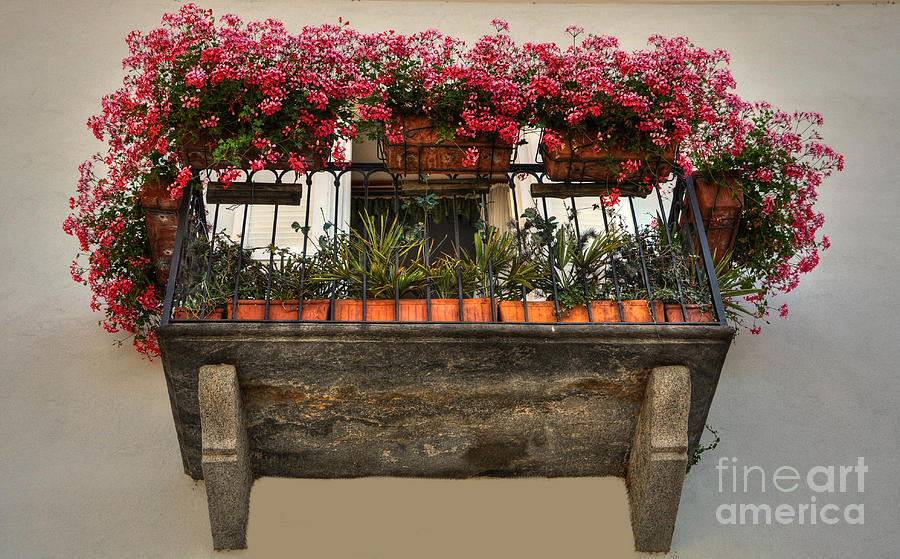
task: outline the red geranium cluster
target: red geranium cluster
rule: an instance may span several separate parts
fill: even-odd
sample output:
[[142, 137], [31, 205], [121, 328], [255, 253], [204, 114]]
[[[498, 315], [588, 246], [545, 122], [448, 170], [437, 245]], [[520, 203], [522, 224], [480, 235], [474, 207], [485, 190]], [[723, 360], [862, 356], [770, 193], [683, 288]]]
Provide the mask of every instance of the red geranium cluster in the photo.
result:
[[[820, 184], [836, 170], [843, 170], [843, 156], [822, 142], [818, 127], [823, 124], [822, 115], [810, 112], [786, 113], [766, 103], [747, 103], [732, 97], [723, 116], [715, 125], [704, 127], [684, 148], [697, 171], [712, 179], [726, 175], [735, 176], [744, 197], [743, 219], [730, 264], [742, 274], [745, 286], [756, 286], [761, 292], [745, 298], [753, 307], [754, 319], [764, 319], [769, 313], [769, 298], [792, 291], [798, 285], [800, 276], [814, 269], [819, 263], [819, 252], [830, 247], [829, 238], [819, 235], [825, 217], [814, 209]], [[788, 314], [787, 305], [782, 305], [779, 310], [780, 317]], [[752, 331], [757, 334], [760, 328], [754, 323]]]
[[[519, 46], [508, 36], [508, 24], [501, 20], [492, 20], [496, 33], [481, 37], [472, 47], [467, 49], [464, 42], [433, 30], [406, 36], [390, 31], [365, 37], [365, 74], [376, 84], [373, 93], [361, 103], [360, 116], [375, 137], [384, 133], [391, 141], [402, 141], [401, 116], [425, 116], [431, 119], [444, 140], [456, 136], [471, 138], [483, 135], [507, 144], [517, 143], [520, 129], [529, 119], [525, 89], [529, 68]], [[477, 160], [475, 152], [468, 159]]]
[[151, 357], [159, 354], [156, 342], [156, 331], [162, 306], [163, 290], [156, 282], [149, 244], [140, 201], [127, 186], [118, 185], [108, 178], [98, 178], [93, 171], [94, 161], [87, 161], [81, 165], [76, 197], [70, 198], [70, 208], [74, 211], [64, 222], [64, 231], [78, 238], [80, 253], [71, 266], [72, 279], [90, 287], [92, 293], [91, 310], [104, 312], [105, 318], [101, 323], [107, 331], [129, 333], [138, 351]]
[[[92, 287], [92, 309], [104, 309], [106, 330], [130, 332], [139, 351], [150, 356], [158, 354], [155, 338], [163, 292], [153, 278], [149, 247], [138, 195], [146, 178], [151, 176], [169, 178], [171, 198], [179, 199], [193, 175], [178, 153], [186, 142], [199, 141], [215, 145], [214, 159], [232, 165], [224, 170], [221, 179], [226, 183], [238, 177], [246, 162], [254, 170], [284, 159], [298, 173], [306, 171], [309, 162], [304, 154], [340, 161], [341, 150], [331, 151], [336, 139], [353, 139], [356, 133], [352, 118], [357, 100], [370, 94], [370, 84], [359, 72], [357, 49], [363, 42], [345, 23], [304, 28], [297, 34], [290, 33], [275, 19], [245, 24], [234, 15], [224, 15], [217, 24], [211, 12], [188, 3], [176, 13], [163, 15], [162, 26], [145, 34], [135, 30], [126, 38], [130, 53], [122, 62], [126, 72], [123, 87], [102, 99], [102, 112], [87, 121], [96, 137], [106, 142], [107, 150], [82, 165], [77, 196], [69, 200], [73, 212], [64, 223], [65, 232], [77, 236], [87, 263], [73, 263], [73, 277]], [[105, 176], [98, 178], [92, 170], [99, 165], [105, 167]], [[115, 226], [122, 221], [127, 226], [122, 232]]]
[[[674, 151], [677, 145], [689, 138], [701, 125], [718, 120], [718, 109], [736, 83], [727, 68], [728, 55], [722, 50], [709, 51], [693, 46], [685, 36], [668, 39], [656, 35], [649, 38], [652, 49], [629, 52], [621, 49], [615, 36], [590, 36], [562, 51], [556, 44], [526, 44], [524, 50], [532, 62], [532, 78], [528, 86], [528, 97], [533, 106], [532, 124], [544, 130], [543, 143], [550, 149], [577, 138], [589, 143], [599, 152], [618, 148], [637, 154], [661, 154]], [[574, 39], [583, 32], [577, 26], [567, 29]]]

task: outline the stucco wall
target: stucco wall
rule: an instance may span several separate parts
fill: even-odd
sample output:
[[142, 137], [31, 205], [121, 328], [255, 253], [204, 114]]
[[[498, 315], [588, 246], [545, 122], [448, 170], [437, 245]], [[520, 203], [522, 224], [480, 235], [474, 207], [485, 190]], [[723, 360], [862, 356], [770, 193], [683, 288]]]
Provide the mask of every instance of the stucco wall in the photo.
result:
[[[626, 47], [637, 48], [650, 33], [686, 34], [700, 45], [728, 49], [742, 95], [765, 98], [782, 107], [822, 111], [828, 142], [846, 155], [847, 169], [822, 187], [821, 206], [833, 244], [817, 269], [790, 298], [791, 317], [775, 321], [758, 336], [742, 334], [733, 345], [709, 419], [724, 440], [686, 479], [671, 557], [886, 557], [900, 548], [900, 493], [895, 478], [900, 389], [895, 359], [898, 304], [894, 286], [900, 271], [897, 112], [900, 11], [896, 6], [663, 6], [279, 1], [267, 2], [207, 2], [218, 13], [231, 10], [248, 19], [276, 17], [293, 26], [348, 17], [361, 30], [438, 28], [470, 39], [488, 30], [491, 17], [507, 18], [517, 39], [565, 40], [562, 29], [572, 23], [620, 37]], [[76, 244], [60, 230], [80, 161], [100, 147], [83, 124], [99, 107], [99, 98], [119, 84], [125, 36], [132, 28], [149, 29], [177, 2], [84, 2], [70, 3], [4, 2], [0, 10], [0, 127], [0, 184], [6, 199], [0, 206], [0, 230], [5, 241], [0, 278], [0, 551], [1, 557], [213, 557], [203, 486], [183, 474], [160, 364], [143, 361], [130, 349], [116, 349], [88, 308], [88, 290], [70, 281], [67, 269]], [[632, 556], [623, 483], [612, 479], [428, 481], [384, 479], [321, 481], [263, 479], [253, 488], [248, 552], [228, 553], [235, 557], [265, 557], [302, 549], [308, 557], [575, 557]], [[819, 505], [864, 503], [864, 525], [724, 526], [715, 517], [722, 503], [810, 503], [813, 494], [804, 486], [792, 493], [735, 493], [718, 491], [718, 457], [737, 457], [737, 465], [759, 465], [769, 473], [786, 464], [804, 473], [816, 466], [866, 464], [865, 491], [817, 495]]]

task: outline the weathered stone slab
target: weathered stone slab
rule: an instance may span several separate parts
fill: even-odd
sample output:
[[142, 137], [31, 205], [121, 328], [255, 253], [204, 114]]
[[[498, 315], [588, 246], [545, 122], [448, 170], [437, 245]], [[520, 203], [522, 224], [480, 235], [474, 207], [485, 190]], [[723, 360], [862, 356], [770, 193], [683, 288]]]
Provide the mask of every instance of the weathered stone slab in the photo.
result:
[[163, 358], [185, 470], [196, 479], [202, 477], [197, 371], [206, 364], [234, 363], [246, 413], [249, 450], [254, 476], [349, 477], [376, 475], [463, 478], [473, 476], [626, 476], [626, 463], [651, 368], [674, 364], [687, 366], [691, 379], [688, 451], [697, 445], [733, 331], [728, 327], [701, 325], [569, 324], [359, 324], [223, 323], [170, 324], [159, 329]]

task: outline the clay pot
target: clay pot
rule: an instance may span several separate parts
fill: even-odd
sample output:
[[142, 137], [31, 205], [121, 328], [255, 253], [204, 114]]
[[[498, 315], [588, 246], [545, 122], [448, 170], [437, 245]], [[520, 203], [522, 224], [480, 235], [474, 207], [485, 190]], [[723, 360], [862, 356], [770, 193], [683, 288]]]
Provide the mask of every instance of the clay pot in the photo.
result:
[[[366, 302], [366, 321], [377, 322], [388, 322], [395, 321], [396, 313], [394, 299], [368, 299]], [[334, 321], [340, 321], [359, 322], [363, 321], [363, 300], [350, 300], [340, 299], [335, 301], [334, 312]]]
[[[625, 300], [621, 301], [625, 319], [625, 322], [654, 322], [649, 305], [647, 300]], [[665, 322], [664, 305], [662, 301], [653, 301], [653, 310], [656, 316], [656, 322]]]
[[[195, 169], [221, 169], [233, 165], [228, 162], [216, 161], [213, 155], [214, 151], [218, 146], [219, 140], [210, 138], [208, 134], [204, 132], [186, 134], [182, 139], [182, 148], [179, 154], [183, 162]], [[326, 160], [330, 153], [330, 147], [319, 150], [307, 148], [295, 150], [299, 155], [303, 156], [310, 171], [321, 170], [324, 166], [323, 156]], [[252, 161], [260, 158], [260, 152], [254, 148], [250, 148], [243, 154], [239, 168], [249, 169]], [[266, 163], [265, 169], [276, 170], [291, 169], [288, 157], [282, 157], [276, 161]]]
[[[463, 320], [466, 322], [489, 322], [493, 320], [490, 298], [463, 298]], [[433, 322], [459, 322], [459, 299], [431, 299], [431, 318]]]
[[[733, 250], [741, 222], [741, 217], [744, 204], [744, 196], [736, 175], [727, 174], [718, 176], [714, 182], [710, 177], [694, 176], [694, 182], [700, 214], [702, 217], [708, 245], [715, 264], [719, 263], [723, 258]], [[689, 221], [693, 222], [693, 216], [689, 216]]]
[[[394, 299], [367, 299], [366, 304], [366, 322], [395, 322], [396, 312], [396, 304]], [[463, 316], [465, 322], [492, 322], [491, 301], [488, 297], [476, 299], [463, 299]], [[399, 299], [400, 314], [399, 322], [428, 322], [427, 299]], [[459, 322], [459, 299], [431, 299], [431, 322]], [[362, 322], [362, 300], [335, 300], [334, 321]]]
[[[404, 140], [396, 143], [385, 138], [384, 149], [384, 158], [386, 166], [390, 172], [400, 174], [449, 173], [463, 174], [506, 173], [509, 168], [513, 145], [492, 141], [485, 137], [466, 138], [458, 136], [442, 141], [431, 118], [423, 115], [397, 117], [389, 126], [394, 129], [402, 129]], [[475, 165], [467, 166], [462, 163], [469, 149], [475, 147], [480, 154]]]
[[155, 177], [147, 177], [140, 193], [140, 199], [151, 248], [151, 256], [157, 282], [161, 286], [165, 287], [168, 282], [178, 225], [178, 212], [183, 199], [175, 200], [171, 198], [168, 189], [170, 183]]
[[184, 307], [176, 307], [174, 310], [174, 318], [178, 320], [217, 320], [225, 318], [225, 310], [220, 308], [216, 308], [208, 310], [205, 315], [201, 317], [197, 311], [189, 310]]
[[[552, 301], [527, 301], [528, 322], [557, 322], [555, 303]], [[499, 308], [499, 319], [503, 322], [525, 322], [525, 307], [522, 301], [501, 301], [498, 306]]]
[[[269, 320], [278, 321], [296, 321], [298, 316], [299, 300], [270, 300], [269, 309]], [[320, 321], [327, 320], [331, 301], [327, 299], [310, 299], [303, 301], [303, 306], [301, 320], [308, 321]], [[234, 318], [240, 320], [265, 320], [265, 314], [266, 300], [239, 300], [236, 313]], [[226, 309], [225, 318], [232, 318], [233, 304], [228, 301]]]
[[651, 177], [651, 184], [664, 181], [672, 171], [675, 155], [674, 148], [668, 149], [660, 156], [649, 154], [645, 152], [630, 152], [619, 146], [604, 150], [595, 150], [597, 131], [577, 131], [573, 138], [550, 150], [541, 144], [545, 172], [548, 178], [555, 181], [575, 182], [594, 181], [617, 181], [622, 170], [622, 163], [629, 160], [641, 161], [641, 167], [627, 175], [623, 181], [645, 183], [644, 178]]
[[667, 304], [665, 306], [665, 317], [667, 322], [715, 322], [713, 315], [713, 310], [711, 306], [704, 306], [705, 311], [701, 310], [700, 306], [696, 304], [685, 304], [685, 309], [687, 312], [688, 321], [685, 321], [681, 306], [680, 304]]
[[561, 312], [561, 322], [590, 322], [591, 317], [594, 322], [619, 322], [621, 319], [618, 306], [615, 301], [604, 301], [591, 301], [591, 313], [589, 314], [586, 305], [579, 305], [570, 309]]

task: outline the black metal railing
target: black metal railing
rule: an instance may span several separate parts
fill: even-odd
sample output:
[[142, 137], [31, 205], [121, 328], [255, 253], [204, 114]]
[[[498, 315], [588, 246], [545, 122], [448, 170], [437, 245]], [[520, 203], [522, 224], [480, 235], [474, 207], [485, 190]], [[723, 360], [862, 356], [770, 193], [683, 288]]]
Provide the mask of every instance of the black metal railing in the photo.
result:
[[[199, 170], [181, 208], [172, 267], [165, 299], [162, 323], [248, 320], [371, 322], [369, 308], [393, 300], [393, 322], [448, 321], [435, 316], [438, 302], [445, 306], [447, 297], [436, 297], [437, 279], [428, 272], [438, 259], [451, 255], [456, 268], [456, 322], [467, 322], [470, 301], [477, 299], [487, 306], [476, 322], [501, 322], [501, 303], [521, 305], [523, 322], [579, 322], [712, 323], [728, 325], [692, 181], [675, 169], [667, 183], [644, 192], [624, 188], [620, 202], [612, 208], [603, 204], [617, 185], [555, 183], [548, 180], [540, 163], [512, 164], [508, 173], [478, 177], [455, 185], [449, 181], [407, 180], [401, 175], [391, 174], [382, 163], [353, 163], [298, 175], [287, 171], [245, 172], [244, 180], [222, 189], [216, 170]], [[360, 285], [355, 287], [362, 310], [357, 320], [339, 315], [348, 296], [347, 281], [321, 273], [321, 261], [339, 262], [349, 236], [371, 242], [363, 217], [373, 213], [397, 219], [409, 242], [421, 247], [421, 255], [398, 250], [392, 255], [395, 271], [419, 257], [426, 273], [418, 293], [401, 294], [401, 285], [395, 285], [390, 298], [373, 297], [373, 262], [364, 250], [357, 265]], [[500, 283], [496, 259], [471, 254], [476, 234], [484, 245], [505, 232], [517, 262], [545, 275], [512, 285]], [[589, 275], [583, 267], [560, 265], [561, 239], [571, 243], [579, 255], [599, 235], [613, 244]], [[509, 223], [491, 223], [490, 200], [504, 183], [509, 189], [512, 218]], [[266, 244], [253, 246], [250, 232], [260, 235], [259, 216], [250, 216], [254, 208], [267, 207]], [[464, 266], [474, 265], [481, 273], [475, 292], [465, 287]], [[629, 300], [646, 301], [647, 318], [637, 319], [628, 315]], [[600, 317], [592, 295], [614, 307], [617, 317]], [[256, 300], [261, 315], [242, 319], [241, 304]], [[278, 211], [288, 207], [297, 217], [287, 233]], [[552, 320], [537, 315], [538, 307], [548, 307], [552, 301]], [[424, 301], [424, 313], [409, 311], [413, 301]], [[438, 222], [433, 208], [445, 208], [442, 220]], [[327, 177], [330, 185], [315, 185], [316, 177]], [[585, 227], [585, 219], [594, 219], [597, 228]], [[297, 303], [285, 306], [287, 291]], [[349, 188], [349, 204], [341, 200]], [[572, 314], [573, 307], [587, 312]], [[317, 240], [313, 228], [322, 230]], [[321, 214], [322, 225], [313, 224]]]

